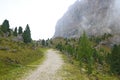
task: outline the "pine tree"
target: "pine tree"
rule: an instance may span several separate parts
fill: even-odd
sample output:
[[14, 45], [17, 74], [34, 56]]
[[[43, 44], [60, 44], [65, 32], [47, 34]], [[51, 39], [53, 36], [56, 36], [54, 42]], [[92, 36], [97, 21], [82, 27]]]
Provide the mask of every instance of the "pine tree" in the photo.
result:
[[17, 36], [18, 35], [17, 31], [17, 27], [15, 27], [15, 29], [13, 33], [14, 36]]
[[18, 30], [18, 34], [22, 34], [23, 33], [22, 29], [23, 30], [21, 26], [20, 26]]
[[4, 20], [3, 24], [2, 22], [1, 30], [5, 33], [9, 32], [10, 31], [9, 26], [9, 21], [8, 20]]
[[23, 34], [23, 38], [25, 43], [30, 43], [32, 40], [31, 36], [31, 32], [28, 24], [27, 24], [26, 28]]
[[110, 53], [108, 57], [111, 70], [113, 73], [120, 75], [120, 45], [118, 46], [119, 45], [114, 45], [113, 50], [112, 48], [112, 52], [111, 55]]
[[45, 46], [45, 40], [43, 38], [42, 42], [42, 46]]
[[84, 31], [82, 38], [81, 36], [79, 44], [78, 56], [80, 63], [81, 67], [82, 66], [82, 62], [83, 62], [87, 63], [88, 73], [90, 74], [92, 71], [93, 57], [93, 52], [90, 41]]

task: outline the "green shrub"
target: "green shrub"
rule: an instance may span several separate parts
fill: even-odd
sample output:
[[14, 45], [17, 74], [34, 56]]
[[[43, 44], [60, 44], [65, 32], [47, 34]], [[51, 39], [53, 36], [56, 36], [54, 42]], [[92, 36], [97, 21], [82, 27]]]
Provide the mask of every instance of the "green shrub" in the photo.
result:
[[112, 50], [111, 54], [108, 55], [108, 59], [110, 66], [111, 71], [116, 74], [120, 75], [120, 45], [114, 45], [113, 49]]

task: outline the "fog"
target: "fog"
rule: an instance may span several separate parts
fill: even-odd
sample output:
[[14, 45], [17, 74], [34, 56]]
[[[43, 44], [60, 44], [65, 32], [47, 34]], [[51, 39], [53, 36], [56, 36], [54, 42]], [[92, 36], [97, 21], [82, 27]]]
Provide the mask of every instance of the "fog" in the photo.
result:
[[83, 30], [84, 32], [85, 30], [88, 35], [95, 35], [95, 36], [99, 35], [103, 35], [105, 33], [109, 33], [119, 35], [120, 33], [120, 0], [80, 0], [82, 1], [77, 0], [73, 5], [69, 7], [69, 9], [59, 21], [57, 22], [56, 27], [56, 31], [54, 37], [60, 36], [63, 37], [80, 37], [80, 36], [83, 32]]

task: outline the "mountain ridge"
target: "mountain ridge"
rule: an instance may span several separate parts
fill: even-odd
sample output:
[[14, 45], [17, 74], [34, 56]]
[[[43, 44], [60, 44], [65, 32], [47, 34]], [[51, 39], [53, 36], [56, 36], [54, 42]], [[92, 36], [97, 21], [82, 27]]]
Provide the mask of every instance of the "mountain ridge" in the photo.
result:
[[120, 18], [120, 10], [119, 12], [120, 7], [119, 5], [120, 1], [118, 0], [87, 0], [77, 0], [74, 4], [70, 6], [68, 10], [58, 22], [57, 22], [55, 31], [54, 38], [57, 37], [71, 38], [74, 37], [80, 37], [84, 30], [88, 35], [95, 35], [95, 36], [99, 35], [103, 35], [104, 33], [108, 33], [118, 35], [120, 34], [120, 22], [119, 24]]

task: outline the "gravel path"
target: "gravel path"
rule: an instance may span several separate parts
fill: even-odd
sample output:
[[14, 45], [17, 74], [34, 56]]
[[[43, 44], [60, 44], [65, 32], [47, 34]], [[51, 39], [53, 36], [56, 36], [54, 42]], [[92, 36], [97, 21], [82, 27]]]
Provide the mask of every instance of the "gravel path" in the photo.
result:
[[58, 52], [54, 50], [50, 49], [49, 51], [48, 49], [46, 56], [46, 60], [42, 63], [44, 64], [39, 65], [38, 68], [31, 73], [29, 73], [31, 74], [24, 79], [25, 80], [61, 80], [60, 76], [57, 75], [57, 71], [60, 69], [63, 64], [63, 60], [61, 58], [59, 54], [57, 54]]

